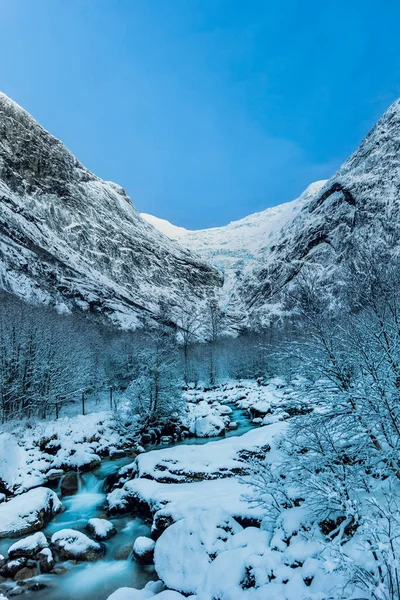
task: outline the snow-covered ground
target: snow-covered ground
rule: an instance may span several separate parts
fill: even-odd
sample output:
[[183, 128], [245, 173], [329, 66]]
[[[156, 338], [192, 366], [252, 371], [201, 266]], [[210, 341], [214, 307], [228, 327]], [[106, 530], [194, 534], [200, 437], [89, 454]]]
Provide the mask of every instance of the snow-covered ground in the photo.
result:
[[[154, 563], [161, 587], [152, 584], [142, 590], [120, 589], [109, 600], [144, 600], [148, 598], [165, 598], [165, 586], [175, 594], [172, 598], [190, 597], [194, 600], [292, 600], [387, 599], [377, 589], [365, 590], [355, 579], [350, 587], [348, 565], [372, 571], [374, 567], [374, 552], [385, 550], [383, 546], [375, 549], [367, 539], [371, 529], [345, 530], [349, 523], [333, 512], [325, 521], [318, 511], [318, 494], [309, 498], [301, 496], [300, 489], [291, 477], [286, 484], [284, 450], [292, 416], [319, 408], [311, 403], [307, 406], [294, 402], [294, 389], [303, 385], [304, 381], [294, 380], [290, 394], [281, 380], [277, 379], [265, 386], [250, 382], [207, 392], [205, 396], [211, 403], [227, 394], [231, 402], [235, 391], [235, 402], [258, 414], [265, 424], [243, 435], [188, 448], [166, 448], [140, 455], [133, 463], [120, 471], [121, 477], [108, 497], [110, 514], [122, 512], [146, 515], [152, 522], [151, 536], [155, 542]], [[203, 392], [191, 392], [193, 401], [199, 404], [205, 401]], [[384, 481], [375, 485], [374, 494], [383, 494]]]
[[[148, 512], [153, 520], [152, 535], [156, 540], [154, 555], [156, 573], [167, 587], [184, 595], [172, 597], [182, 598], [188, 595], [199, 600], [227, 600], [256, 599], [297, 600], [334, 598], [330, 590], [342, 582], [339, 576], [329, 574], [329, 563], [321, 556], [324, 549], [324, 537], [321, 533], [312, 539], [306, 535], [307, 517], [301, 507], [288, 508], [283, 517], [272, 528], [266, 519], [264, 506], [248, 503], [253, 489], [244, 458], [259, 454], [266, 456], [273, 465], [279, 463], [279, 443], [286, 430], [286, 422], [279, 422], [253, 430], [240, 438], [232, 438], [189, 448], [189, 452], [179, 453], [179, 448], [168, 448], [141, 455], [136, 461], [135, 477], [108, 495], [110, 509]], [[122, 589], [111, 596], [110, 600], [146, 599], [153, 596], [154, 588], [150, 587], [141, 591]], [[227, 471], [221, 476], [222, 464]], [[161, 483], [165, 477], [170, 483]], [[237, 470], [241, 471], [241, 476], [237, 478]], [[163, 598], [162, 594], [153, 597]]]
[[[136, 455], [138, 446], [129, 433], [118, 431], [111, 411], [101, 411], [85, 415], [69, 416], [50, 421], [22, 422], [0, 435], [0, 443], [4, 448], [3, 454], [6, 458], [0, 465], [0, 481], [4, 481], [12, 492], [20, 493], [34, 487], [45, 485], [71, 470], [89, 471], [99, 466], [101, 459], [107, 456]], [[270, 418], [274, 409], [274, 419], [285, 418], [285, 412], [279, 409], [283, 401], [283, 389], [273, 381], [269, 386], [259, 385], [253, 381], [229, 382], [212, 390], [193, 389], [185, 393], [187, 404], [187, 411], [184, 422], [190, 434], [203, 439], [226, 433], [230, 435], [236, 432], [229, 427], [232, 421], [232, 409], [227, 404], [236, 406], [249, 414], [266, 416]], [[172, 442], [172, 437], [164, 440], [164, 443]], [[263, 412], [259, 413], [257, 407], [261, 408]]]
[[[43, 577], [56, 577], [58, 563], [72, 559], [76, 564], [91, 564], [77, 572], [83, 574], [90, 568], [87, 577], [100, 579], [100, 564], [107, 565], [113, 571], [109, 547], [116, 548], [123, 532], [119, 523], [136, 523], [137, 519], [120, 514], [129, 506], [134, 513], [130, 496], [137, 494], [154, 522], [153, 535], [160, 536], [168, 525], [185, 517], [188, 505], [195, 511], [215, 510], [248, 525], [260, 523], [263, 513], [256, 507], [249, 506], [243, 495], [246, 485], [239, 482], [239, 478], [246, 477], [246, 459], [251, 453], [267, 452], [274, 453], [273, 438], [285, 429], [284, 411], [278, 421], [267, 429], [252, 422], [251, 406], [263, 403], [264, 412], [276, 409], [288, 400], [280, 381], [265, 385], [252, 381], [231, 381], [211, 390], [191, 389], [184, 394], [187, 402], [186, 425], [193, 437], [198, 420], [204, 423], [202, 435], [221, 433], [225, 436], [209, 443], [207, 437], [186, 439], [177, 446], [164, 439], [164, 450], [151, 450], [140, 454], [129, 464], [129, 451], [136, 455], [136, 444], [130, 437], [117, 432], [112, 414], [107, 411], [81, 416], [64, 417], [54, 421], [18, 423], [0, 435], [0, 439], [9, 459], [0, 464], [0, 478], [9, 491], [0, 500], [0, 525], [1, 549], [7, 558], [0, 558], [0, 575], [6, 578], [6, 592], [12, 590], [12, 579], [27, 581], [24, 590], [34, 589], [39, 563], [42, 574], [37, 581], [44, 582]], [[156, 544], [135, 524], [140, 539], [134, 548], [132, 538], [130, 551], [142, 567], [150, 570]], [[105, 520], [104, 509], [98, 508], [104, 500], [103, 481], [117, 469], [122, 463], [119, 476], [113, 476], [114, 490], [109, 495], [110, 518]], [[141, 594], [154, 595], [154, 590], [163, 590], [163, 597], [173, 594], [160, 585], [147, 587]], [[55, 490], [61, 477], [59, 492], [78, 495], [58, 498]], [[239, 420], [238, 429], [230, 429], [232, 418]], [[96, 469], [96, 475], [87, 474], [82, 478], [79, 473]], [[123, 582], [129, 575], [129, 565], [123, 569]], [[214, 429], [218, 419], [222, 424], [221, 431]], [[125, 455], [114, 463], [107, 458]], [[110, 573], [107, 590], [114, 579]], [[149, 580], [145, 575], [141, 588]], [[65, 575], [69, 582], [73, 573]], [[99, 467], [105, 456], [108, 460]]]
[[[123, 587], [110, 595], [110, 600], [176, 600], [188, 597], [198, 600], [330, 600], [338, 598], [346, 580], [343, 569], [339, 568], [338, 549], [310, 511], [307, 499], [298, 497], [296, 487], [286, 488], [283, 472], [273, 484], [270, 493], [285, 493], [288, 499], [281, 512], [267, 511], [265, 502], [256, 494], [254, 464], [257, 459], [276, 469], [283, 465], [282, 448], [291, 418], [301, 407], [284, 381], [277, 378], [266, 383], [253, 381], [229, 382], [211, 390], [190, 390], [185, 394], [189, 404], [188, 418], [193, 423], [204, 414], [229, 418], [232, 410], [246, 410], [257, 423], [246, 433], [197, 444], [184, 442], [141, 453], [130, 464], [127, 458], [117, 473], [102, 466], [103, 478], [112, 473], [106, 507], [98, 508], [106, 496], [94, 487], [87, 490], [88, 506], [83, 493], [61, 500], [67, 510], [45, 526], [63, 508], [55, 492], [41, 486], [22, 492], [60, 466], [69, 470], [103, 455], [104, 449], [124, 447], [124, 440], [113, 428], [111, 415], [106, 412], [37, 425], [30, 432], [19, 429], [14, 434], [19, 451], [18, 474], [13, 484], [20, 494], [0, 504], [0, 527], [5, 535], [30, 536], [7, 545], [8, 558], [0, 561], [0, 571], [8, 578], [37, 578], [36, 567], [32, 567], [32, 556], [51, 575], [39, 576], [37, 581], [46, 581], [43, 577], [57, 577], [57, 561], [89, 565], [74, 568], [69, 575], [58, 575], [61, 586], [75, 581], [76, 591], [87, 572], [88, 585], [82, 599], [107, 598], [98, 590], [109, 574], [108, 594], [119, 585], [126, 585], [131, 568], [150, 570], [135, 580], [138, 589]], [[128, 531], [129, 546], [123, 566], [110, 555], [110, 548], [118, 548], [118, 539]], [[358, 556], [365, 540], [357, 533], [343, 547], [348, 556]], [[139, 528], [140, 518], [146, 518], [152, 527], [148, 530]], [[136, 539], [130, 534], [129, 523], [135, 524]], [[43, 598], [53, 600], [51, 589]], [[8, 463], [5, 473], [13, 481]], [[157, 576], [159, 581], [146, 583]], [[365, 561], [371, 560], [367, 551]]]

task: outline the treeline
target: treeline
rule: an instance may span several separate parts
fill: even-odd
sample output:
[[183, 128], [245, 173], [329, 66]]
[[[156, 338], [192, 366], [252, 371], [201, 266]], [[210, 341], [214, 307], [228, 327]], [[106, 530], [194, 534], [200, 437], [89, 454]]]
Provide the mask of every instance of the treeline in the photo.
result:
[[130, 399], [132, 413], [141, 414], [146, 425], [168, 418], [179, 409], [182, 387], [199, 385], [212, 386], [226, 378], [252, 378], [272, 374], [265, 349], [271, 340], [271, 332], [262, 335], [244, 334], [238, 337], [227, 334], [228, 327], [225, 316], [212, 301], [202, 315], [188, 314], [182, 310], [176, 326], [163, 325], [165, 315], [160, 315], [159, 323], [151, 322], [143, 323], [143, 328], [135, 332], [123, 332], [101, 324], [83, 314], [59, 315], [54, 309], [31, 306], [3, 292], [0, 297], [0, 416], [3, 423], [9, 420], [36, 417], [42, 419], [58, 417], [67, 404], [76, 403], [76, 412], [82, 410], [82, 397], [91, 398], [110, 392], [126, 391], [125, 397]]

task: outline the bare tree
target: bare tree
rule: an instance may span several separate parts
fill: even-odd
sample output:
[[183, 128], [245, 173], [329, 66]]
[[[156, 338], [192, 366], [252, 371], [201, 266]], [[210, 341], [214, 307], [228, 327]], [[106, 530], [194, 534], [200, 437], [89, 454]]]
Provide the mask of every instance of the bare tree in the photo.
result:
[[178, 335], [178, 339], [182, 346], [184, 367], [183, 372], [184, 383], [187, 385], [196, 381], [197, 377], [195, 372], [191, 354], [191, 350], [193, 346], [199, 339], [199, 333], [202, 325], [199, 313], [196, 310], [191, 312], [184, 308], [181, 308], [177, 319]]

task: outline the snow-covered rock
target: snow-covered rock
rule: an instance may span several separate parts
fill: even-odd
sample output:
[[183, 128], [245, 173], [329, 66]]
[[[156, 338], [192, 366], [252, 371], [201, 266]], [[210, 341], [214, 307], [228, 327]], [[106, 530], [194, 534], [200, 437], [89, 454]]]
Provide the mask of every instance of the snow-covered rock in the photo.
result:
[[48, 543], [45, 536], [42, 532], [38, 532], [16, 542], [9, 548], [8, 553], [8, 557], [12, 559], [24, 557], [32, 557], [39, 552], [44, 549], [48, 547]]
[[244, 497], [252, 492], [252, 488], [234, 478], [230, 478], [210, 480], [191, 483], [167, 484], [160, 483], [146, 479], [135, 479], [126, 483], [122, 489], [116, 489], [108, 495], [109, 508], [111, 512], [129, 512], [136, 514], [153, 517], [152, 536], [157, 537], [168, 527], [173, 523], [187, 516], [188, 512], [197, 509], [203, 510], [208, 509], [222, 510], [240, 522], [261, 522], [263, 515], [263, 510], [257, 506], [250, 506]]
[[34, 556], [34, 560], [36, 560], [39, 564], [40, 569], [40, 573], [49, 573], [53, 568], [55, 564], [54, 558], [52, 552], [49, 548], [44, 548]]
[[14, 436], [10, 434], [4, 433], [0, 435], [0, 494], [7, 494], [11, 492], [18, 476], [18, 470], [23, 462], [24, 458], [23, 450], [20, 448]]
[[133, 548], [133, 554], [137, 562], [141, 564], [152, 564], [154, 559], [154, 555], [155, 543], [152, 539], [145, 536], [139, 536], [135, 541]]
[[104, 553], [104, 546], [97, 542], [92, 540], [82, 532], [72, 529], [63, 529], [53, 534], [51, 541], [52, 545], [61, 560], [92, 561], [96, 561], [103, 557]]
[[117, 533], [116, 529], [112, 522], [106, 519], [102, 518], [91, 518], [88, 522], [87, 527], [88, 531], [96, 541], [103, 541], [108, 539]]
[[9, 561], [0, 568], [0, 576], [6, 578], [13, 578], [19, 571], [25, 567], [27, 561], [26, 558], [20, 558], [13, 560]]
[[146, 600], [150, 599], [159, 600], [184, 600], [185, 597], [175, 591], [165, 590], [165, 587], [161, 581], [149, 582], [144, 588], [140, 590], [132, 588], [121, 588], [113, 593], [107, 600]]
[[231, 415], [233, 411], [232, 412], [232, 408], [226, 405], [217, 405], [216, 409], [220, 415]]
[[79, 469], [81, 472], [90, 471], [98, 467], [101, 462], [101, 458], [97, 455], [94, 452], [91, 448], [85, 448], [80, 446], [63, 451], [59, 451], [53, 462], [53, 467], [57, 468], [58, 467], [65, 469]]
[[222, 511], [204, 510], [206, 511], [193, 511], [192, 514], [168, 527], [157, 541], [154, 554], [155, 566], [158, 576], [163, 580], [167, 587], [187, 594], [196, 593], [201, 590], [210, 562], [224, 549], [230, 537], [241, 530], [241, 526], [228, 515]]
[[0, 505], [0, 538], [11, 537], [19, 537], [42, 529], [56, 514], [62, 510], [62, 505], [55, 492], [47, 488], [40, 487], [31, 490]]
[[196, 436], [201, 438], [208, 437], [214, 437], [220, 435], [225, 431], [226, 425], [223, 419], [217, 416], [211, 415], [204, 415], [196, 418], [191, 430]]
[[[180, 446], [148, 452], [138, 456], [133, 467], [133, 474], [146, 478], [166, 483], [171, 482], [182, 482], [198, 481], [202, 479], [217, 479], [236, 475], [243, 476], [247, 469], [242, 457], [254, 452], [270, 450], [273, 445], [274, 438], [282, 434], [286, 428], [286, 423], [277, 423], [272, 426], [258, 429], [254, 429], [239, 437], [230, 437], [200, 445], [186, 445], [183, 452]], [[121, 474], [130, 469], [130, 465], [121, 469]]]

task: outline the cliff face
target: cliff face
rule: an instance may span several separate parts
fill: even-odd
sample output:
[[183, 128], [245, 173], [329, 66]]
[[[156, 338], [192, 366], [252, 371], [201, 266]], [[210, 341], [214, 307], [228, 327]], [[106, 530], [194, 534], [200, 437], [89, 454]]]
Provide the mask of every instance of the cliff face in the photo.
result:
[[391, 232], [394, 247], [398, 244], [400, 220], [400, 101], [396, 101], [384, 114], [356, 151], [313, 197], [306, 202], [293, 220], [281, 229], [272, 246], [265, 247], [260, 253], [258, 264], [251, 267], [238, 284], [236, 296], [246, 313], [263, 320], [278, 307], [280, 294], [308, 263], [318, 263], [327, 277], [335, 277], [335, 269], [347, 256], [353, 240], [361, 236], [372, 236], [377, 238], [385, 232]]
[[113, 183], [103, 181], [89, 171], [56, 139], [47, 132], [25, 111], [4, 95], [0, 94], [0, 287], [29, 301], [46, 303], [63, 310], [79, 309], [92, 312], [124, 327], [135, 327], [141, 315], [155, 316], [167, 306], [172, 316], [177, 307], [190, 309], [214, 295], [222, 285], [222, 276], [212, 267], [156, 230], [140, 216], [121, 187]]

